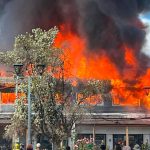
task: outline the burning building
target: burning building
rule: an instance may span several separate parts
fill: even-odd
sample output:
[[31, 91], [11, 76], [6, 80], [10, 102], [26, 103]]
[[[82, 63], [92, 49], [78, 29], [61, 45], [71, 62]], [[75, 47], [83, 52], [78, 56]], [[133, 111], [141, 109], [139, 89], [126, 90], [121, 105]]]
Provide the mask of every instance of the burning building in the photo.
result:
[[0, 4], [0, 46], [3, 50], [12, 48], [13, 39], [15, 35], [29, 31], [33, 28], [39, 27], [43, 29], [48, 29], [57, 25], [60, 31], [55, 41], [55, 46], [61, 47], [65, 52], [70, 63], [70, 65], [65, 64], [65, 68], [69, 71], [69, 77], [76, 77], [82, 79], [89, 79], [110, 80], [113, 87], [111, 94], [113, 99], [112, 102], [104, 101], [104, 104], [101, 104], [93, 109], [93, 117], [83, 121], [83, 123], [77, 125], [77, 131], [79, 135], [90, 136], [92, 132], [93, 125], [94, 127], [97, 141], [101, 141], [103, 139], [106, 143], [112, 149], [116, 141], [125, 137], [125, 128], [129, 133], [129, 140], [130, 144], [134, 143], [138, 140], [140, 142], [150, 142], [149, 121], [150, 95], [149, 96], [150, 76], [150, 59], [146, 52], [144, 52], [145, 40], [147, 26], [142, 22], [139, 16], [149, 11], [150, 7], [150, 0], [107, 0], [107, 4], [105, 0], [69, 0], [71, 1], [63, 0], [34, 0], [30, 1], [20, 0], [3, 0]]

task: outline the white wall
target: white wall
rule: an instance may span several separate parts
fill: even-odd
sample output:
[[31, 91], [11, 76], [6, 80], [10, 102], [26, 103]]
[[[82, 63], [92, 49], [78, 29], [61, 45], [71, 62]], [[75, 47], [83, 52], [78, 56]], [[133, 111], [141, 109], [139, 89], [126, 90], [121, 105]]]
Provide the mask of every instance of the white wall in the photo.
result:
[[[95, 133], [98, 134], [125, 134], [125, 132], [126, 126], [122, 126], [116, 125], [118, 126], [108, 125], [110, 126], [106, 125], [105, 126], [103, 125], [104, 126], [99, 125], [95, 125]], [[150, 125], [149, 127], [147, 126], [128, 126], [129, 132], [129, 134], [148, 134], [146, 135], [150, 134]], [[77, 133], [85, 133], [89, 134], [87, 133], [92, 134], [93, 132], [93, 126], [91, 125], [79, 125], [81, 126], [77, 126]]]
[[150, 145], [150, 134], [144, 134], [143, 138], [143, 142], [146, 143], [148, 142]]
[[113, 148], [113, 135], [111, 134], [107, 134], [106, 137], [106, 142], [109, 148], [109, 150], [112, 150]]

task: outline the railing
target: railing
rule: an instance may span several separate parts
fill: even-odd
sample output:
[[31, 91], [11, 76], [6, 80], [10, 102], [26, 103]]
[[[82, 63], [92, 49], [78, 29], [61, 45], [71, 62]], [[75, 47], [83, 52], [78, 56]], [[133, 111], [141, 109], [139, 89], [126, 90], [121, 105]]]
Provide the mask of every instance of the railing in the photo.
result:
[[15, 109], [14, 104], [1, 104], [0, 107], [0, 113], [5, 113], [3, 114], [7, 113], [11, 113], [9, 114], [14, 113]]
[[8, 83], [12, 84], [10, 83], [15, 83], [15, 79], [12, 77], [0, 77], [0, 84], [4, 84]]

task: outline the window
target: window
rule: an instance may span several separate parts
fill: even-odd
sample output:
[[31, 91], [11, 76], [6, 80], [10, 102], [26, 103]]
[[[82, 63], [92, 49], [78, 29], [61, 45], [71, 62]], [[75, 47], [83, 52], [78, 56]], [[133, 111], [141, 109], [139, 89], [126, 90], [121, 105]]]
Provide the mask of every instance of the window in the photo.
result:
[[5, 104], [12, 103], [14, 103], [15, 99], [16, 98], [15, 93], [3, 93], [5, 92], [1, 93], [1, 102]]
[[[132, 149], [137, 142], [141, 147], [141, 145], [143, 142], [143, 134], [129, 134], [129, 144]], [[123, 142], [127, 139], [126, 138], [125, 134], [114, 134], [113, 137], [113, 147], [115, 147], [115, 145], [119, 142], [117, 141]]]

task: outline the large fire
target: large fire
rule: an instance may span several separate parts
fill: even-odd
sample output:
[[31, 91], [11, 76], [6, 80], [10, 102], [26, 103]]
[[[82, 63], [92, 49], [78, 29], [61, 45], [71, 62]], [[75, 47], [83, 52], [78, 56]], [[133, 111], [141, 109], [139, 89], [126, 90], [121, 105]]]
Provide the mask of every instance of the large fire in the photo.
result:
[[124, 69], [121, 74], [115, 65], [106, 54], [98, 54], [92, 53], [86, 50], [86, 40], [71, 32], [67, 30], [67, 32], [63, 25], [63, 27], [61, 27], [60, 31], [55, 41], [55, 45], [64, 49], [68, 59], [69, 59], [70, 65], [65, 64], [65, 67], [68, 72], [69, 70], [69, 75], [73, 77], [76, 77], [82, 79], [95, 79], [106, 80], [104, 79], [111, 80], [113, 87], [112, 93], [113, 99], [113, 103], [117, 105], [117, 104], [122, 105], [130, 105], [134, 106], [145, 105], [150, 108], [150, 98], [149, 91], [150, 79], [149, 81], [150, 75], [150, 69], [147, 69], [147, 71], [144, 75], [140, 76], [142, 75], [136, 77], [137, 70], [139, 67], [138, 61], [134, 55], [135, 55], [130, 47], [123, 45], [123, 50], [125, 50], [125, 58], [126, 64], [130, 66], [125, 69]]

